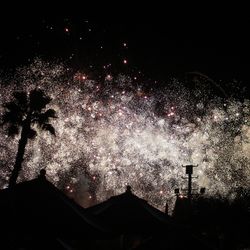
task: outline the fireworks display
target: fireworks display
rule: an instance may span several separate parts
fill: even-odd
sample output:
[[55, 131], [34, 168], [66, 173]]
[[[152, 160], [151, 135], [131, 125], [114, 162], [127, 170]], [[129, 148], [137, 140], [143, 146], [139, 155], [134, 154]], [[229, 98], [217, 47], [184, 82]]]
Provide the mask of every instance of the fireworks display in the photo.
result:
[[[92, 80], [87, 72], [76, 72], [62, 65], [37, 60], [29, 66], [21, 68], [12, 76], [3, 76], [0, 83], [1, 103], [1, 114], [3, 110], [2, 104], [10, 100], [14, 91], [29, 91], [36, 88], [44, 90], [52, 99], [50, 107], [56, 110], [58, 118], [51, 122], [57, 131], [55, 137], [46, 132], [40, 132], [35, 140], [30, 140], [27, 146], [23, 168], [19, 180], [26, 180], [36, 177], [40, 169], [46, 168], [48, 179], [77, 200], [81, 205], [86, 206], [104, 200], [112, 195], [124, 192], [126, 185], [131, 185], [134, 193], [147, 200], [156, 207], [163, 209], [167, 200], [174, 198], [174, 188], [186, 188], [186, 181], [181, 178], [185, 173], [182, 165], [191, 164], [198, 165], [193, 174], [199, 176], [195, 182], [195, 187], [206, 187], [208, 194], [233, 195], [232, 190], [238, 187], [250, 187], [250, 103], [248, 99], [239, 100], [224, 95], [224, 91], [207, 79], [201, 76], [196, 82], [196, 87], [191, 90], [177, 79], [169, 80], [168, 84], [154, 87], [153, 83], [150, 87], [135, 76], [109, 74], [98, 80]], [[5, 187], [14, 162], [17, 149], [18, 138], [11, 138], [7, 137], [5, 130], [1, 127], [1, 187]], [[212, 87], [221, 92], [223, 97], [216, 97], [212, 95]], [[125, 58], [124, 65], [128, 62]]]

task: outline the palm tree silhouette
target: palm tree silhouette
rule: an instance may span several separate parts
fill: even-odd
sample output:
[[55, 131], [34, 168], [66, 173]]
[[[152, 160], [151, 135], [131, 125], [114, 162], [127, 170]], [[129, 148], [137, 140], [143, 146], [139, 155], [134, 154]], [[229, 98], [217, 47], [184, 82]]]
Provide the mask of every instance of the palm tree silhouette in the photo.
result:
[[20, 170], [21, 172], [23, 159], [25, 153], [25, 149], [29, 139], [33, 139], [36, 137], [37, 133], [33, 126], [35, 123], [43, 130], [49, 131], [51, 134], [55, 135], [55, 130], [53, 126], [49, 123], [51, 118], [56, 118], [56, 114], [55, 110], [51, 109], [46, 110], [47, 103], [48, 105], [52, 99], [46, 95], [42, 90], [35, 89], [28, 94], [25, 92], [13, 92], [14, 99], [9, 102], [4, 104], [5, 112], [2, 118], [2, 125], [7, 125], [8, 136], [13, 136], [21, 134], [20, 139], [18, 145], [18, 149], [14, 166], [11, 175], [9, 179], [9, 187], [15, 186]]

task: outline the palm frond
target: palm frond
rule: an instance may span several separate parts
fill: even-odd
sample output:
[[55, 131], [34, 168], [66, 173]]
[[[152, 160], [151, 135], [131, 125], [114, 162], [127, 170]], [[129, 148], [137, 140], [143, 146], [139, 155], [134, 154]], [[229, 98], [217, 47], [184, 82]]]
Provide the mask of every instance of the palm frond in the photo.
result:
[[1, 116], [2, 124], [11, 123], [21, 124], [22, 122], [24, 113], [20, 106], [14, 99], [14, 101], [8, 102], [2, 105], [5, 109], [5, 113]]
[[13, 124], [9, 126], [7, 130], [8, 134], [8, 136], [14, 136], [18, 134], [19, 134], [19, 127], [15, 125], [13, 125]]
[[49, 109], [43, 113], [45, 117], [46, 116], [49, 118], [57, 118], [56, 113], [57, 112], [53, 109]]
[[28, 104], [27, 94], [24, 92], [14, 92], [13, 95], [15, 98], [18, 105], [22, 110], [24, 112], [28, 111], [27, 110]]
[[43, 91], [35, 89], [36, 90], [31, 91], [30, 94], [29, 98], [30, 100], [30, 107], [33, 111], [37, 112], [41, 112], [41, 110], [45, 108], [47, 104], [51, 101], [51, 98], [45, 95]]
[[34, 139], [37, 135], [37, 133], [34, 129], [30, 128], [28, 132], [28, 135], [27, 135], [29, 139]]
[[15, 113], [21, 112], [21, 109], [19, 105], [14, 101], [13, 101], [3, 104], [4, 108], [5, 108], [10, 111], [13, 112], [17, 112]]
[[1, 125], [8, 124], [12, 124], [21, 125], [22, 123], [22, 114], [18, 113], [20, 112], [7, 111], [2, 115], [1, 120]]
[[55, 135], [55, 129], [51, 124], [45, 123], [47, 124], [43, 124], [41, 127], [42, 129], [48, 131], [52, 134]]
[[51, 109], [48, 110], [42, 113], [39, 113], [37, 112], [34, 114], [33, 115], [32, 123], [37, 123], [40, 127], [44, 124], [49, 122], [50, 120], [50, 118], [57, 118], [55, 110]]

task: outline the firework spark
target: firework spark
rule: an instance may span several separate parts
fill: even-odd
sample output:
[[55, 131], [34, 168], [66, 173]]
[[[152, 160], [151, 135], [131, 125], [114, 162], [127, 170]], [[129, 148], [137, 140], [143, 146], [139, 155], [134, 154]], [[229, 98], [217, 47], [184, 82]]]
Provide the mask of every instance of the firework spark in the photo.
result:
[[[57, 111], [58, 119], [52, 123], [56, 130], [55, 138], [46, 133], [39, 133], [37, 139], [29, 142], [27, 149], [20, 179], [30, 179], [36, 176], [40, 168], [46, 168], [50, 180], [76, 198], [78, 202], [84, 205], [105, 199], [111, 195], [123, 192], [125, 185], [130, 184], [136, 194], [148, 200], [160, 209], [164, 207], [167, 197], [171, 198], [174, 194], [173, 190], [177, 187], [184, 187], [182, 164], [192, 164], [200, 166], [195, 170], [198, 177], [196, 186], [205, 186], [210, 194], [219, 192], [224, 195], [229, 194], [234, 187], [250, 187], [250, 129], [249, 125], [250, 105], [249, 100], [239, 101], [229, 98], [220, 99], [208, 97], [208, 90], [201, 92], [199, 88], [192, 92], [174, 78], [171, 84], [172, 88], [147, 90], [143, 87], [143, 83], [139, 86], [133, 82], [133, 77], [120, 75], [116, 76], [107, 75], [102, 81], [94, 81], [83, 72], [72, 73], [70, 69], [63, 66], [36, 60], [32, 65], [18, 69], [14, 77], [0, 80], [1, 103], [5, 103], [11, 98], [13, 91], [22, 90], [29, 91], [35, 88], [41, 88], [52, 98], [51, 107]], [[14, 160], [17, 148], [18, 138], [13, 139], [6, 137], [5, 131], [1, 128], [1, 186], [4, 187]], [[79, 195], [83, 190], [88, 191], [86, 195]]]

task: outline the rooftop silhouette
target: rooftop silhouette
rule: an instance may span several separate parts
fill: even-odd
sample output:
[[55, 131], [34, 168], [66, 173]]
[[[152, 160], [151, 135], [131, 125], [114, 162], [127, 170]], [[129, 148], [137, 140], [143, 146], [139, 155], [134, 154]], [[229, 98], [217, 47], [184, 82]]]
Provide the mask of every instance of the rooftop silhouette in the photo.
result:
[[134, 194], [131, 186], [127, 186], [124, 193], [112, 197], [101, 203], [86, 209], [80, 206], [49, 182], [46, 177], [46, 171], [42, 169], [38, 177], [32, 180], [19, 183], [13, 187], [5, 189], [0, 191], [0, 210], [1, 222], [3, 230], [1, 234], [2, 238], [1, 245], [5, 249], [46, 249], [50, 248], [57, 249], [236, 249], [237, 245], [249, 246], [249, 212], [247, 204], [235, 203], [233, 207], [221, 200], [199, 197], [193, 198], [191, 205], [189, 198], [177, 196], [175, 212], [172, 216], [164, 213], [150, 205], [146, 200], [142, 199]]

